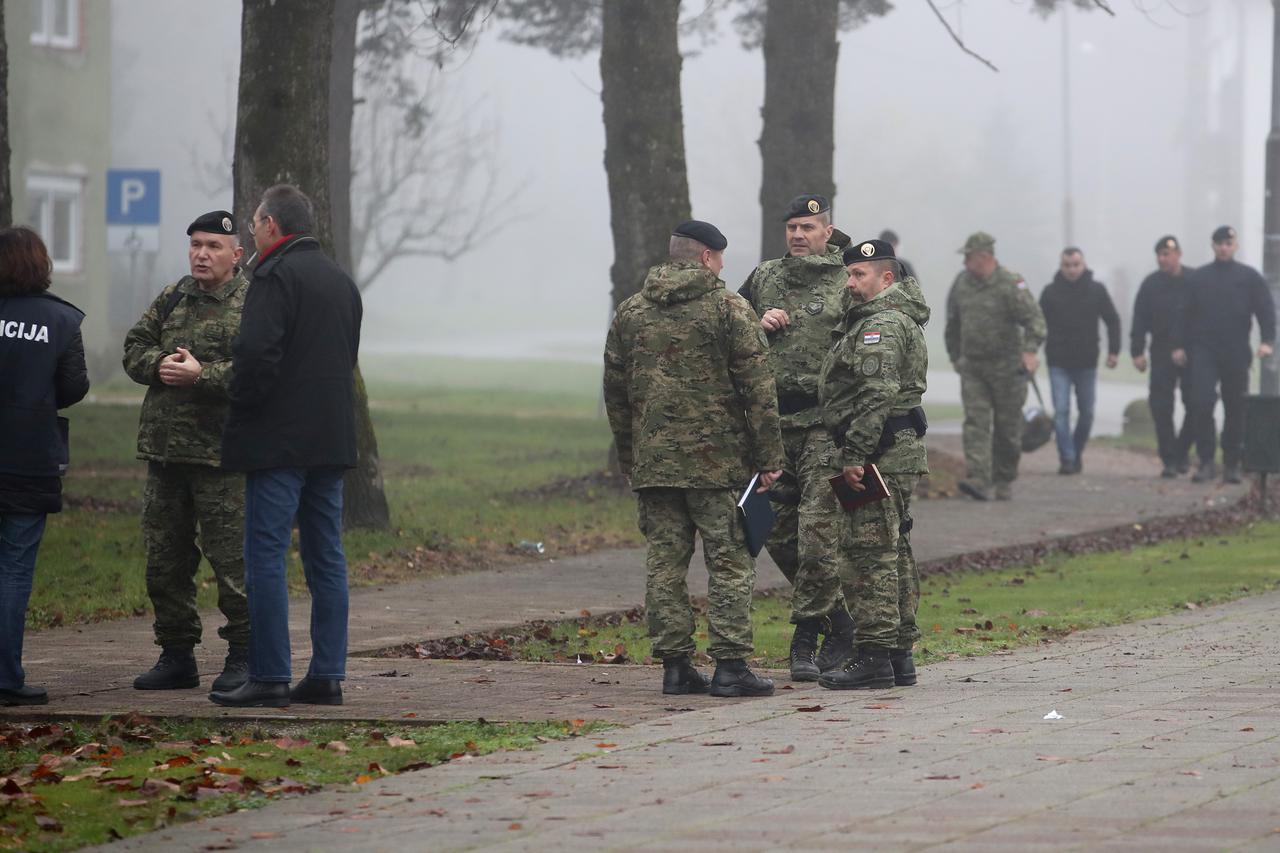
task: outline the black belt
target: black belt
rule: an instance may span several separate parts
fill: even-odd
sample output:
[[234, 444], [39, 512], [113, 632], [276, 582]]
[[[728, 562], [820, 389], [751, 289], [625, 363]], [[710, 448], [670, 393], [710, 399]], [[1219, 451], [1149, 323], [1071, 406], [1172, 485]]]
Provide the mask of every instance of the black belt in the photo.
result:
[[[918, 438], [926, 434], [928, 426], [927, 416], [922, 406], [915, 406], [904, 415], [889, 416], [885, 421], [879, 441], [876, 448], [867, 461], [874, 462], [885, 452], [895, 445], [897, 432], [909, 428], [913, 429]], [[851, 420], [843, 421], [831, 437], [838, 448], [843, 448], [845, 439]]]
[[778, 395], [778, 404], [779, 414], [785, 416], [799, 413], [820, 405], [817, 395], [800, 392], [783, 392]]

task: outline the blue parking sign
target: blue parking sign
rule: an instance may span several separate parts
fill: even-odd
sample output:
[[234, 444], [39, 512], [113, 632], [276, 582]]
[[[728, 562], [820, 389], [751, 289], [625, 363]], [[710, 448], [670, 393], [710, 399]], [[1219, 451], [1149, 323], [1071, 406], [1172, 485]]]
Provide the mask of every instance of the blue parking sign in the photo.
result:
[[107, 184], [106, 221], [108, 225], [160, 225], [160, 204], [161, 172], [157, 170], [128, 170], [112, 169], [107, 171]]

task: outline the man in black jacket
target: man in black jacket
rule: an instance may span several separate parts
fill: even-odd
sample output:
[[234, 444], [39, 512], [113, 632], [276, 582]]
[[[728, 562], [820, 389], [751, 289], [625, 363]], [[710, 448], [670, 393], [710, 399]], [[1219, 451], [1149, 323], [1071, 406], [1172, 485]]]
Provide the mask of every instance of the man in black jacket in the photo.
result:
[[[1172, 361], [1173, 328], [1185, 296], [1186, 277], [1193, 269], [1182, 265], [1180, 244], [1174, 236], [1168, 234], [1157, 241], [1155, 248], [1158, 269], [1147, 276], [1141, 284], [1134, 303], [1130, 341], [1133, 364], [1142, 373], [1150, 366], [1149, 405], [1154, 424], [1162, 467], [1161, 476], [1170, 479], [1189, 470], [1188, 457], [1192, 435], [1190, 414], [1184, 414], [1181, 429], [1174, 430], [1174, 391], [1180, 386], [1184, 408], [1189, 408], [1187, 370]], [[1147, 338], [1150, 334], [1150, 357], [1147, 356]]]
[[1259, 360], [1272, 357], [1276, 333], [1274, 302], [1264, 278], [1253, 268], [1234, 261], [1238, 238], [1234, 228], [1222, 225], [1212, 233], [1214, 261], [1187, 276], [1187, 297], [1175, 327], [1173, 359], [1179, 366], [1189, 365], [1192, 406], [1191, 415], [1199, 465], [1192, 481], [1205, 483], [1215, 477], [1216, 432], [1213, 415], [1220, 383], [1224, 414], [1221, 440], [1225, 483], [1241, 482], [1240, 464], [1243, 451], [1243, 410], [1251, 359], [1250, 338], [1251, 321], [1255, 316], [1261, 333], [1257, 353]]
[[[226, 706], [283, 707], [293, 702], [341, 705], [345, 669], [348, 607], [346, 566], [341, 539], [343, 472], [357, 461], [352, 389], [362, 313], [360, 294], [352, 279], [323, 253], [314, 235], [311, 201], [295, 187], [280, 184], [265, 191], [250, 226], [259, 255], [233, 351], [229, 418], [223, 437], [222, 459], [225, 468], [246, 472], [245, 537], [245, 584], [250, 613], [249, 680], [236, 690], [210, 693], [213, 702]], [[299, 530], [301, 559], [312, 599], [311, 624], [312, 659], [307, 674], [291, 691], [286, 560], [295, 515]]]
[[0, 230], [0, 705], [36, 705], [48, 702], [47, 690], [27, 685], [21, 661], [26, 613], [39, 546], [45, 529], [46, 515], [61, 511], [61, 477], [69, 460], [65, 423], [56, 412], [83, 399], [89, 388], [80, 324], [84, 315], [78, 308], [49, 294], [51, 263], [43, 241], [30, 229], [19, 227]]
[[[1069, 247], [1062, 252], [1059, 271], [1041, 293], [1040, 302], [1047, 326], [1046, 349], [1055, 415], [1055, 435], [1060, 458], [1059, 474], [1076, 474], [1082, 470], [1082, 455], [1091, 431], [1095, 405], [1099, 348], [1098, 320], [1106, 324], [1108, 340], [1107, 368], [1112, 369], [1116, 366], [1121, 346], [1120, 323], [1118, 315], [1104, 285], [1094, 279], [1079, 248]], [[1077, 424], [1073, 432], [1070, 425], [1070, 395], [1074, 386], [1078, 410]]]

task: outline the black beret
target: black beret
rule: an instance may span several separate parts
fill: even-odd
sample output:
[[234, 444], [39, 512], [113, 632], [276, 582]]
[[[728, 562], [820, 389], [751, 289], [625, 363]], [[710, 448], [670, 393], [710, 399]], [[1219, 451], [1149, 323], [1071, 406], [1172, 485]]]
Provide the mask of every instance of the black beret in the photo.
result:
[[223, 210], [215, 210], [200, 216], [191, 223], [186, 232], [188, 236], [197, 231], [218, 234], [231, 235], [236, 233], [236, 226], [234, 218], [230, 212]]
[[1216, 228], [1212, 235], [1212, 242], [1219, 243], [1236, 238], [1236, 230], [1230, 226], [1224, 225]]
[[1180, 245], [1176, 237], [1172, 235], [1166, 235], [1158, 240], [1155, 245], [1155, 252], [1160, 252], [1161, 250], [1174, 249], [1180, 249]]
[[690, 220], [681, 223], [673, 230], [672, 235], [693, 239], [714, 251], [723, 251], [727, 246], [727, 240], [717, 227], [707, 222], [696, 220]]
[[878, 239], [873, 239], [851, 244], [844, 251], [842, 257], [845, 266], [856, 263], [883, 260], [896, 260], [896, 254], [891, 244], [886, 241]]
[[830, 210], [830, 203], [825, 196], [814, 194], [803, 194], [792, 199], [787, 206], [783, 219], [785, 221], [793, 218], [817, 215]]

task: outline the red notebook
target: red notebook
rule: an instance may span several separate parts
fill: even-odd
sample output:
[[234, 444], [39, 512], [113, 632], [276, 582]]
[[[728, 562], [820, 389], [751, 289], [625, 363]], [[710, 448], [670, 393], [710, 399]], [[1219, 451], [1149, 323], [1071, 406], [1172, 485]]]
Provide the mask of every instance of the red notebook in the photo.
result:
[[838, 474], [828, 479], [841, 505], [848, 512], [860, 506], [889, 498], [890, 494], [880, 473], [874, 464], [868, 464], [861, 482], [866, 488], [862, 491], [854, 490], [847, 482], [842, 474]]

